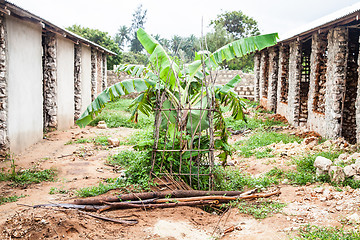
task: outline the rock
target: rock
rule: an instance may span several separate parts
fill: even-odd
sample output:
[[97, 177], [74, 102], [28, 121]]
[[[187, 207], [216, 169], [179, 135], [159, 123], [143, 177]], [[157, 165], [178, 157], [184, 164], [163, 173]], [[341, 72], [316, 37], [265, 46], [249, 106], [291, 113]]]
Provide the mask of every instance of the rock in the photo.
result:
[[319, 175], [325, 174], [327, 173], [329, 169], [332, 164], [332, 161], [324, 157], [320, 156], [319, 156], [315, 159], [314, 164], [315, 168], [316, 166], [316, 174]]
[[357, 165], [353, 164], [347, 166], [345, 166], [343, 170], [345, 175], [345, 177], [350, 177], [354, 176], [357, 172]]
[[345, 160], [349, 157], [349, 154], [345, 153], [343, 153], [339, 155], [338, 160], [344, 161]]
[[105, 121], [99, 121], [97, 127], [100, 129], [106, 129], [107, 127], [107, 125]]
[[360, 221], [360, 216], [356, 213], [353, 214], [345, 218], [350, 222], [355, 223], [359, 223]]
[[320, 187], [316, 188], [313, 190], [317, 193], [323, 193], [324, 192], [324, 188]]
[[349, 157], [345, 160], [344, 161], [345, 164], [350, 164], [355, 162], [356, 165], [356, 163], [360, 164], [360, 153], [356, 152], [352, 154], [353, 155], [347, 156]]
[[107, 139], [109, 145], [113, 147], [118, 147], [120, 145], [120, 141], [116, 138], [113, 138], [111, 137]]
[[312, 136], [313, 137], [308, 137], [303, 140], [303, 144], [307, 145], [311, 143], [315, 144], [314, 145], [318, 144], [319, 140], [319, 138]]
[[360, 181], [360, 175], [354, 175], [353, 178], [353, 180], [358, 181]]
[[343, 168], [338, 166], [331, 166], [329, 169], [329, 173], [331, 181], [337, 183], [343, 182], [345, 179], [345, 174]]

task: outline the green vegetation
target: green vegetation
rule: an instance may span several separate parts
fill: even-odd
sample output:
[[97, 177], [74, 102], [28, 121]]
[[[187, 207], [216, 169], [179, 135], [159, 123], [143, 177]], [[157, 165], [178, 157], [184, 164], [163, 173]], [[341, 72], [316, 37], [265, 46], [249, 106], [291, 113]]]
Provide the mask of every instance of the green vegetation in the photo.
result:
[[55, 170], [51, 169], [47, 169], [40, 171], [35, 168], [33, 169], [27, 169], [23, 170], [15, 171], [15, 167], [11, 167], [10, 173], [0, 172], [0, 181], [10, 181], [14, 183], [12, 184], [19, 185], [24, 185], [34, 183], [39, 183], [45, 181], [54, 181], [55, 179], [56, 174]]
[[273, 214], [281, 212], [281, 211], [286, 205], [286, 204], [275, 201], [268, 200], [264, 199], [256, 199], [258, 200], [251, 201], [247, 201], [243, 200], [235, 201], [230, 204], [237, 207], [241, 213], [248, 214], [253, 216], [257, 219], [262, 219], [273, 215]]
[[256, 118], [247, 118], [247, 120], [246, 122], [242, 121], [238, 121], [231, 118], [225, 118], [226, 123], [228, 127], [230, 127], [234, 130], [244, 130], [251, 129], [249, 130], [262, 129], [264, 130], [272, 126], [285, 126], [286, 124], [280, 121], [275, 121], [268, 118], [265, 119], [267, 120], [263, 120], [255, 117]]
[[89, 143], [94, 143], [96, 145], [106, 146], [108, 145], [108, 141], [106, 140], [110, 137], [108, 136], [101, 135], [91, 138], [80, 138], [74, 141], [71, 140], [64, 145], [66, 145], [76, 143], [76, 144]]
[[326, 227], [321, 227], [309, 225], [306, 226], [300, 229], [299, 237], [292, 238], [298, 240], [298, 239], [325, 240], [358, 240], [360, 239], [360, 235], [358, 231], [354, 230], [346, 230], [342, 228]]
[[49, 194], [53, 195], [54, 194], [66, 194], [70, 191], [66, 190], [62, 189], [64, 188], [51, 187], [49, 193]]
[[105, 121], [109, 128], [126, 127], [130, 128], [143, 129], [150, 127], [148, 126], [153, 126], [154, 118], [152, 115], [147, 115], [140, 112], [139, 117], [137, 123], [129, 120], [131, 117], [133, 110], [132, 108], [129, 108], [134, 100], [132, 99], [120, 99], [115, 102], [108, 103], [107, 105], [89, 125], [96, 126], [99, 121]]
[[297, 142], [301, 143], [301, 139], [295, 136], [289, 135], [289, 134], [273, 132], [259, 131], [250, 136], [247, 140], [237, 142], [238, 146], [235, 147], [240, 150], [239, 155], [245, 157], [249, 157], [255, 155], [259, 158], [263, 157], [267, 157], [271, 156], [271, 152], [270, 149], [267, 149], [262, 152], [258, 152], [254, 151], [255, 149], [269, 145], [273, 143], [278, 143], [282, 141], [284, 143]]
[[15, 202], [19, 199], [25, 197], [25, 195], [19, 195], [21, 196], [14, 195], [12, 196], [6, 197], [0, 196], [0, 205], [2, 205], [6, 203]]
[[266, 188], [278, 184], [278, 180], [274, 177], [265, 176], [259, 177], [254, 177], [249, 174], [247, 174], [238, 169], [229, 167], [225, 168], [221, 167], [222, 166], [217, 166], [214, 171], [215, 181], [215, 186], [216, 190], [229, 191], [236, 190], [240, 191], [244, 189], [244, 187], [253, 188]]
[[114, 156], [108, 157], [107, 164], [111, 166], [118, 166], [126, 168], [126, 182], [129, 184], [136, 184], [140, 185], [144, 189], [148, 189], [149, 185], [149, 180], [151, 164], [151, 160], [150, 155], [148, 151], [137, 151], [125, 150]]
[[115, 178], [115, 179], [110, 178], [103, 182], [99, 183], [99, 185], [97, 186], [88, 187], [82, 188], [76, 191], [76, 195], [80, 197], [90, 197], [100, 195], [105, 193], [111, 190], [120, 189], [121, 189], [127, 192], [130, 187], [132, 190], [132, 192], [137, 192], [145, 189], [140, 185], [132, 185], [128, 184], [125, 180], [119, 178]]

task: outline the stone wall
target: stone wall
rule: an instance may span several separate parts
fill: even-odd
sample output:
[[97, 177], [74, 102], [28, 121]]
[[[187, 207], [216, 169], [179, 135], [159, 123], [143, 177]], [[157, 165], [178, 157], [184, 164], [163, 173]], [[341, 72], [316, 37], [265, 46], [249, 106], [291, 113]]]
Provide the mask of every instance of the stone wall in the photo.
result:
[[259, 101], [260, 97], [260, 54], [255, 54], [254, 59], [254, 82], [255, 86], [254, 91], [254, 95], [255, 101]]
[[355, 105], [357, 97], [358, 77], [359, 79], [358, 71], [358, 67], [359, 43], [359, 29], [348, 29], [348, 47], [346, 75], [345, 95], [343, 104], [342, 123], [342, 131], [341, 136], [351, 143], [356, 143], [356, 112]]
[[[255, 90], [254, 75], [252, 74], [244, 73], [240, 70], [220, 70], [213, 74], [216, 76], [216, 84], [225, 84], [228, 82], [237, 75], [241, 76], [241, 80], [239, 84], [235, 86], [234, 90], [239, 96], [252, 100], [254, 100], [255, 94]], [[110, 86], [118, 82], [122, 81], [126, 79], [131, 79], [132, 77], [125, 73], [116, 74], [113, 70], [108, 70], [107, 72], [108, 86]]]
[[81, 75], [82, 51], [82, 47], [79, 43], [74, 46], [74, 105], [74, 111], [75, 109], [74, 116], [74, 120], [76, 120], [80, 117], [81, 113], [81, 105], [82, 101], [81, 98], [82, 90]]
[[278, 73], [279, 53], [278, 47], [273, 47], [269, 49], [269, 67], [268, 82], [269, 82], [268, 86], [268, 90], [267, 99], [268, 99], [267, 108], [271, 111], [276, 111], [277, 103], [277, 93]]
[[0, 155], [2, 156], [6, 155], [9, 148], [9, 141], [7, 129], [7, 124], [8, 106], [7, 108], [8, 103], [7, 74], [7, 67], [6, 69], [7, 63], [6, 54], [7, 50], [6, 35], [6, 29], [5, 18], [2, 16], [0, 16]]
[[326, 77], [326, 92], [325, 119], [327, 130], [325, 136], [329, 138], [335, 138], [341, 136], [342, 108], [345, 91], [346, 70], [347, 66], [347, 50], [348, 46], [347, 42], [348, 38], [348, 32], [346, 28], [342, 27], [337, 27], [329, 31], [328, 38], [328, 61]]
[[289, 68], [289, 81], [288, 104], [288, 113], [287, 120], [292, 124], [296, 126], [299, 124], [300, 98], [300, 90], [301, 68], [301, 47], [300, 42], [295, 41], [290, 44]]
[[43, 43], [43, 82], [44, 94], [43, 98], [44, 103], [43, 107], [44, 115], [43, 114], [44, 120], [44, 129], [56, 129], [58, 124], [57, 119], [57, 54], [56, 43], [57, 43], [55, 33], [48, 32], [43, 35], [42, 45]]
[[268, 71], [269, 65], [269, 56], [267, 50], [265, 50], [261, 52], [260, 59], [260, 72], [259, 70], [260, 75], [260, 79], [259, 83], [260, 89], [260, 99], [265, 98], [267, 98], [268, 94], [268, 89], [269, 73], [269, 69]]
[[279, 56], [279, 60], [278, 85], [278, 105], [280, 102], [284, 103], [288, 103], [289, 80], [289, 61], [290, 49], [289, 45], [283, 45], [280, 47]]
[[97, 94], [97, 57], [96, 50], [93, 48], [91, 48], [91, 101], [92, 101], [96, 98]]

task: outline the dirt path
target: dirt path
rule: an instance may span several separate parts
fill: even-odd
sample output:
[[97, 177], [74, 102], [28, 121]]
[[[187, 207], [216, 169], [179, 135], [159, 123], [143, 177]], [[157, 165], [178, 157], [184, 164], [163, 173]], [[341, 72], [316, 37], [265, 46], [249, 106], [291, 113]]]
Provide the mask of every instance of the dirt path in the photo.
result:
[[[360, 215], [358, 208], [360, 201], [360, 191], [346, 188], [339, 192], [333, 186], [316, 184], [300, 187], [296, 187], [284, 184], [280, 185], [281, 189], [281, 196], [271, 198], [287, 204], [282, 212], [262, 220], [258, 220], [251, 216], [241, 213], [236, 209], [232, 209], [223, 215], [205, 212], [199, 208], [179, 207], [174, 209], [142, 210], [120, 210], [103, 213], [108, 217], [117, 218], [122, 217], [139, 220], [139, 224], [132, 226], [126, 226], [96, 219], [73, 210], [32, 209], [18, 204], [32, 205], [45, 203], [66, 201], [72, 198], [71, 194], [49, 194], [51, 187], [71, 191], [87, 186], [97, 185], [102, 179], [118, 177], [111, 167], [104, 165], [107, 157], [124, 149], [131, 148], [127, 146], [121, 146], [117, 148], [107, 148], [90, 143], [84, 144], [65, 144], [74, 139], [88, 138], [100, 135], [116, 137], [123, 140], [136, 130], [124, 128], [110, 129], [100, 129], [88, 127], [84, 130], [77, 128], [66, 131], [58, 131], [50, 133], [46, 138], [30, 148], [23, 154], [14, 156], [18, 168], [29, 168], [33, 166], [37, 166], [42, 169], [53, 168], [58, 171], [57, 181], [30, 185], [24, 189], [18, 188], [12, 188], [6, 183], [0, 181], [0, 192], [3, 196], [18, 195], [26, 195], [15, 203], [8, 203], [0, 206], [0, 239], [10, 239], [14, 238], [29, 239], [214, 239], [215, 237], [223, 239], [285, 239], [294, 234], [303, 225], [307, 223], [326, 226], [340, 226], [345, 219], [356, 212]], [[275, 166], [293, 168], [288, 163], [288, 157], [265, 159], [242, 159], [236, 158], [232, 160], [236, 166], [252, 174], [257, 175], [267, 172]], [[11, 162], [1, 162], [0, 167], [8, 169]], [[221, 235], [226, 228], [236, 227], [234, 231]]]

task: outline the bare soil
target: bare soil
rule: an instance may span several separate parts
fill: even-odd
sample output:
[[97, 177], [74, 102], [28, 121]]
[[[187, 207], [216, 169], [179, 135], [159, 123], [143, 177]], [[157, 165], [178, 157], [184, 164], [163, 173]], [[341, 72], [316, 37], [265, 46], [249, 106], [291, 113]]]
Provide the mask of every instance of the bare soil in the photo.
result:
[[[74, 198], [73, 191], [82, 187], [96, 185], [103, 179], [116, 177], [119, 175], [112, 167], [105, 165], [107, 157], [132, 146], [122, 146], [115, 148], [97, 146], [91, 143], [81, 144], [65, 144], [72, 140], [100, 135], [116, 137], [123, 140], [136, 130], [127, 128], [101, 129], [90, 127], [83, 129], [75, 127], [67, 131], [57, 131], [49, 133], [46, 138], [28, 149], [25, 153], [14, 156], [17, 168], [29, 168], [36, 166], [42, 169], [54, 168], [58, 171], [57, 181], [29, 185], [25, 187], [11, 187], [8, 182], [0, 182], [0, 196], [25, 195], [16, 202], [0, 205], [0, 239], [162, 239], [286, 239], [297, 234], [297, 230], [305, 224], [312, 224], [322, 226], [339, 226], [346, 221], [347, 217], [355, 213], [359, 213], [360, 191], [347, 188], [338, 189], [328, 185], [313, 184], [299, 187], [288, 185], [284, 183], [280, 185], [281, 195], [270, 198], [288, 204], [282, 212], [259, 221], [252, 216], [240, 213], [236, 208], [224, 213], [209, 213], [197, 207], [179, 207], [171, 209], [134, 210], [119, 210], [102, 213], [103, 216], [122, 219], [136, 219], [140, 222], [132, 227], [97, 219], [75, 210], [65, 210], [41, 208], [31, 208], [20, 204], [30, 205], [65, 202]], [[275, 166], [286, 169], [294, 168], [290, 160], [290, 156], [284, 156], [266, 159], [244, 158], [234, 157], [231, 161], [238, 167], [254, 175], [260, 175], [270, 170]], [[68, 190], [69, 194], [48, 194], [52, 187]], [[0, 168], [9, 169], [11, 162], [0, 162]], [[232, 141], [238, 141], [242, 136], [234, 136]], [[231, 228], [235, 229], [224, 234], [225, 230]]]

